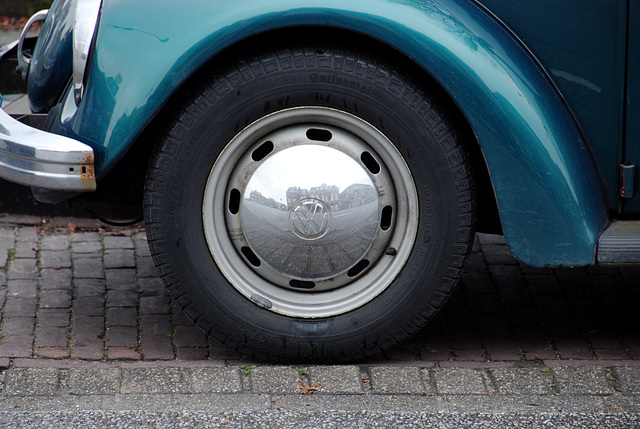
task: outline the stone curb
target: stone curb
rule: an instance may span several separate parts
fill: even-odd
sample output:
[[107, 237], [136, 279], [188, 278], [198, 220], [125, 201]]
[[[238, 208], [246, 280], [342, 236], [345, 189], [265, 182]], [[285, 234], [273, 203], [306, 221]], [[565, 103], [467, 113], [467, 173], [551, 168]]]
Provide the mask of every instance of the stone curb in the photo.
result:
[[489, 368], [483, 369], [457, 368], [327, 366], [179, 366], [142, 368], [135, 365], [100, 365], [100, 367], [12, 367], [4, 372], [3, 388], [0, 398], [78, 395], [181, 395], [210, 394], [263, 395], [314, 397], [345, 395], [352, 397], [426, 397], [455, 398], [468, 397], [501, 400], [520, 398], [558, 398], [553, 401], [590, 397], [622, 403], [621, 398], [636, 398], [640, 393], [640, 367], [576, 367], [568, 366], [551, 368], [543, 365], [530, 365], [518, 368]]

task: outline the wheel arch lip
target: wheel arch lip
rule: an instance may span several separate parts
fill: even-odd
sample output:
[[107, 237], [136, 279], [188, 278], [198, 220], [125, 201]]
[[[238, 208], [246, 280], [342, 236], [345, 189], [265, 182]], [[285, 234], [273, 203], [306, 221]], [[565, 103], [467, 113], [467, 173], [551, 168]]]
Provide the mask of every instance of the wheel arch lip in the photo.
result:
[[[142, 1], [104, 0], [84, 99], [77, 107], [70, 105], [74, 97], [66, 97], [62, 111], [68, 113], [54, 122], [54, 131], [91, 144], [98, 155], [97, 175], [102, 177], [124, 154], [144, 127], [192, 74], [222, 51], [257, 34], [289, 27], [322, 26], [351, 30], [382, 41], [404, 54], [429, 73], [448, 93], [465, 116], [477, 138], [489, 170], [507, 243], [517, 258], [532, 266], [586, 265], [594, 262], [597, 239], [607, 224], [607, 213], [601, 181], [585, 140], [571, 114], [548, 77], [524, 47], [490, 15], [475, 3], [465, 0], [352, 1], [346, 6], [340, 0], [319, 0], [302, 8], [297, 0], [265, 2], [241, 0], [231, 3], [197, 1], [190, 9], [168, 1], [151, 13]], [[135, 55], [136, 61], [123, 63], [122, 58]], [[208, 20], [196, 19], [205, 15], [212, 18]]]

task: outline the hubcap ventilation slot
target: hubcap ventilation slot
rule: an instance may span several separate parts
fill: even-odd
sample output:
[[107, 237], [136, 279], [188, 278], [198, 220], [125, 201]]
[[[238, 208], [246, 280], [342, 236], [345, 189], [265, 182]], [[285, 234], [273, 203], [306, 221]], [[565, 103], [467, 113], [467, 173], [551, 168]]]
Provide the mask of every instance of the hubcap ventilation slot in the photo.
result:
[[231, 190], [229, 197], [229, 204], [228, 208], [230, 212], [230, 213], [235, 215], [238, 214], [240, 205], [241, 198], [241, 194], [240, 191], [235, 188]]
[[366, 167], [372, 174], [376, 175], [380, 173], [381, 169], [380, 165], [379, 164], [371, 154], [371, 153], [367, 152], [363, 152], [361, 155], [361, 160]]
[[250, 248], [246, 246], [245, 246], [241, 248], [241, 252], [254, 267], [259, 267], [261, 266], [261, 262], [260, 260]]
[[256, 149], [252, 152], [252, 158], [255, 162], [260, 161], [270, 154], [274, 149], [274, 145], [271, 141], [267, 141], [261, 145]]
[[314, 141], [327, 142], [332, 139], [332, 133], [328, 130], [313, 128], [307, 130], [306, 135], [308, 139]]

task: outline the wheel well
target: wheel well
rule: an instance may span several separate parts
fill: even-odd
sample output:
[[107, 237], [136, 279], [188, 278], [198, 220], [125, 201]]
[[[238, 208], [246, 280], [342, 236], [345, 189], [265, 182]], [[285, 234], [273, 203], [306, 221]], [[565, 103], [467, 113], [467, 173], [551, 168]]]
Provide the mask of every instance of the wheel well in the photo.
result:
[[[459, 127], [458, 131], [466, 142], [474, 169], [478, 193], [478, 232], [501, 233], [501, 228], [495, 196], [485, 161], [477, 139], [464, 115], [452, 98], [426, 70], [405, 55], [382, 41], [368, 37], [359, 33], [341, 29], [333, 29], [329, 30], [325, 27], [294, 27], [258, 34], [230, 46], [218, 54], [186, 80], [166, 102], [138, 137], [130, 149], [116, 166], [99, 184], [98, 191], [81, 199], [100, 202], [104, 217], [117, 213], [120, 218], [123, 200], [130, 211], [125, 217], [138, 217], [142, 212], [144, 182], [146, 170], [152, 150], [174, 108], [181, 98], [183, 91], [198, 81], [200, 74], [214, 63], [223, 62], [250, 47], [254, 49], [258, 45], [269, 47], [286, 40], [305, 40], [347, 41], [353, 47], [390, 58], [413, 76], [445, 105], [449, 113]], [[109, 208], [111, 201], [120, 207], [114, 213]]]

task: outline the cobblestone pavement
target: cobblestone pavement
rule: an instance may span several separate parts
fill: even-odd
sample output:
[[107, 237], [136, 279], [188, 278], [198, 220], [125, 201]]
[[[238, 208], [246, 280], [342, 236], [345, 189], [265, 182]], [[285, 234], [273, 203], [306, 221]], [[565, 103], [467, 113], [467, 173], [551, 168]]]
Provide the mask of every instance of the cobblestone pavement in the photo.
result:
[[[158, 361], [192, 361], [211, 360], [230, 365], [246, 362], [242, 356], [209, 339], [171, 302], [157, 274], [149, 253], [143, 227], [123, 228], [100, 228], [95, 221], [57, 218], [54, 224], [41, 222], [41, 218], [21, 216], [12, 223], [0, 220], [0, 305], [2, 312], [0, 359], [65, 359], [91, 361], [127, 360]], [[614, 361], [640, 361], [640, 268], [597, 267], [569, 269], [542, 269], [523, 266], [513, 259], [501, 237], [480, 234], [460, 286], [437, 318], [415, 338], [369, 363], [424, 366], [479, 362], [543, 362], [554, 366], [570, 360], [583, 362]]]
[[[285, 365], [268, 365], [248, 359], [207, 338], [170, 300], [153, 267], [143, 226], [119, 229], [99, 227], [96, 221], [58, 218], [51, 220], [26, 216], [0, 216], [0, 368], [4, 369], [0, 399], [4, 411], [14, 406], [36, 410], [52, 409], [72, 397], [76, 407], [106, 410], [134, 409], [146, 395], [160, 394], [177, 409], [213, 411], [304, 410], [430, 410], [435, 412], [496, 413], [556, 412], [595, 413], [603, 419], [612, 413], [629, 413], [624, 425], [634, 426], [640, 413], [640, 267], [545, 268], [528, 268], [513, 259], [501, 237], [484, 235], [478, 237], [461, 285], [435, 320], [416, 337], [380, 357], [350, 365], [300, 367]], [[336, 408], [332, 399], [351, 395]]]

